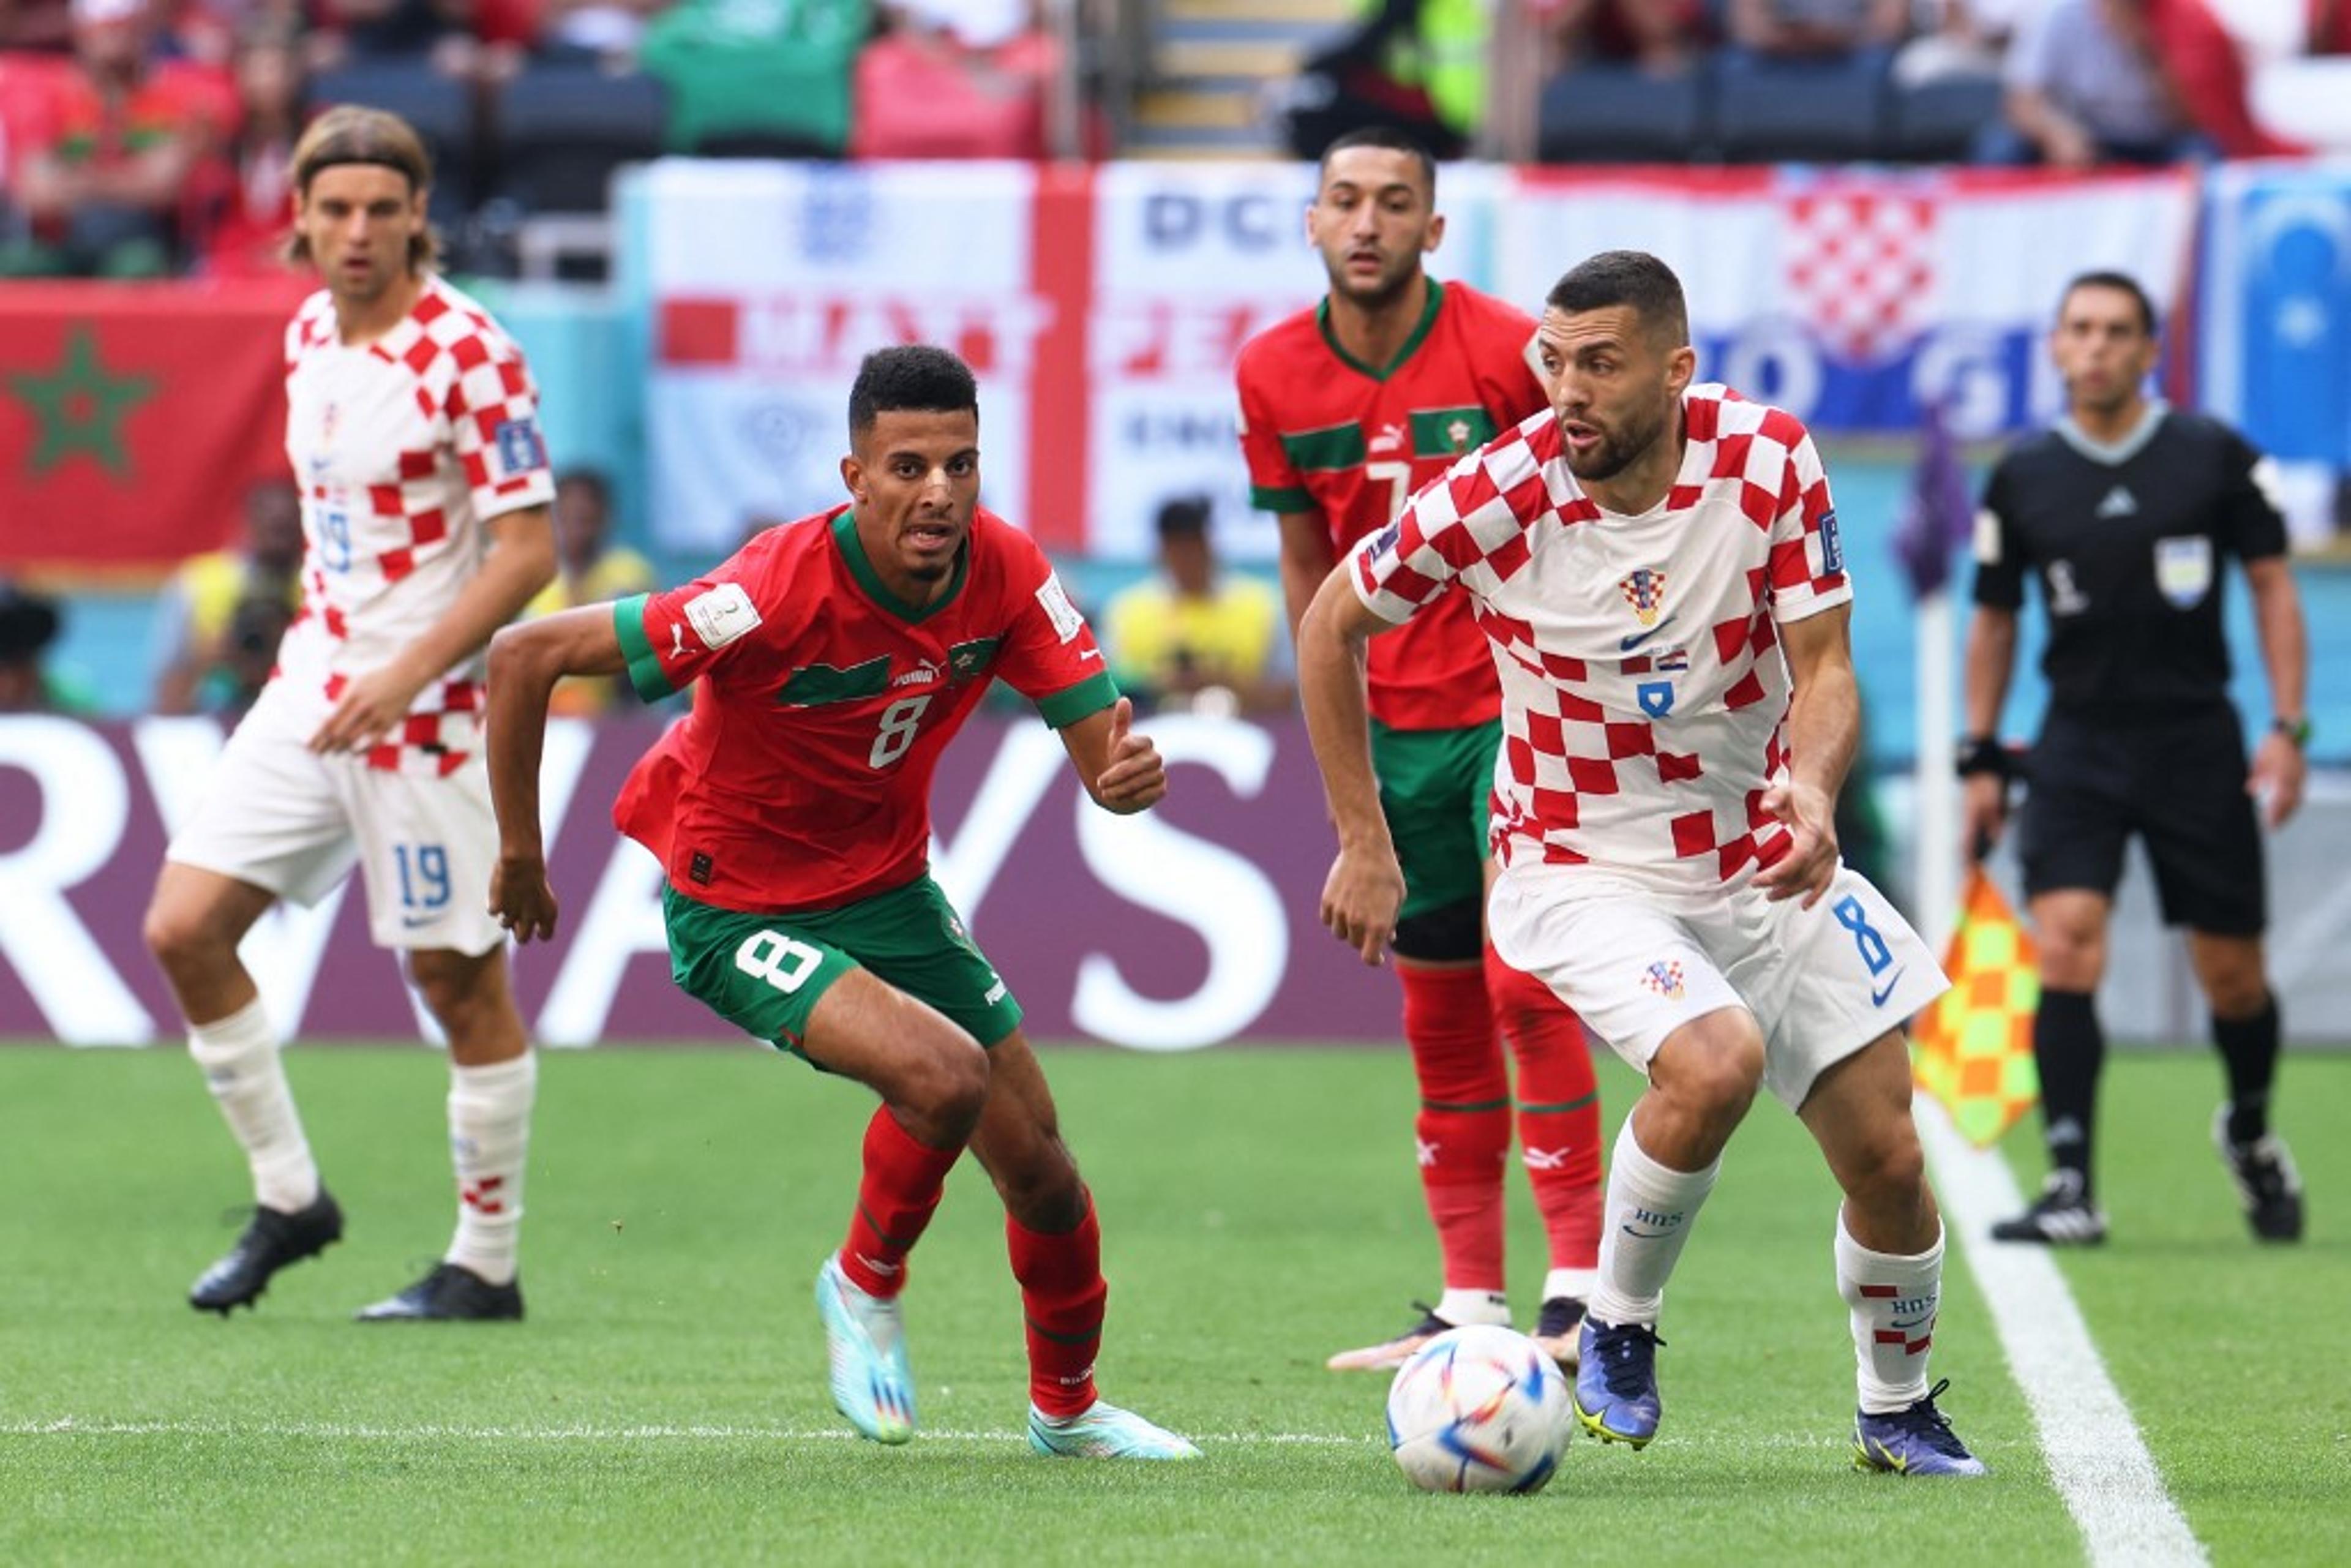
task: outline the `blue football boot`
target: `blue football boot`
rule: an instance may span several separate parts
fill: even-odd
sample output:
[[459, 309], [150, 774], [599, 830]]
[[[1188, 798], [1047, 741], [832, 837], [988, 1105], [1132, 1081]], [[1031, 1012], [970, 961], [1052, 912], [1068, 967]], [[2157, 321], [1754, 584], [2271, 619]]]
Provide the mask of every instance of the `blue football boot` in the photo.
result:
[[1650, 1324], [1605, 1324], [1586, 1314], [1580, 1327], [1574, 1399], [1578, 1419], [1588, 1433], [1601, 1440], [1644, 1448], [1655, 1437], [1662, 1412], [1656, 1372], [1656, 1350], [1665, 1343]]
[[1878, 1415], [1857, 1413], [1854, 1438], [1854, 1463], [1856, 1469], [1907, 1475], [1983, 1476], [1988, 1471], [1958, 1437], [1935, 1401], [1950, 1385], [1949, 1378], [1937, 1382], [1925, 1397], [1899, 1411]]

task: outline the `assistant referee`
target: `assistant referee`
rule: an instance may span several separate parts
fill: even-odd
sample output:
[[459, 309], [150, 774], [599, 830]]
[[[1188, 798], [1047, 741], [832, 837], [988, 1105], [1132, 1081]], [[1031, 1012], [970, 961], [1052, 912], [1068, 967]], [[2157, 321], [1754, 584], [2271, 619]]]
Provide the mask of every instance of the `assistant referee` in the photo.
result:
[[[2307, 649], [2302, 609], [2285, 559], [2285, 526], [2266, 486], [2271, 463], [2220, 422], [2168, 408], [2142, 392], [2160, 351], [2155, 309], [2139, 284], [2121, 273], [2089, 272], [2066, 287], [2050, 343], [2069, 410], [2053, 428], [2022, 441], [1994, 469], [1977, 525], [1974, 605], [1966, 650], [1963, 825], [1973, 852], [1985, 852], [2003, 829], [2010, 769], [1996, 730], [2011, 676], [2025, 578], [2034, 578], [2050, 621], [2043, 672], [2051, 686], [2046, 719], [2029, 758], [2018, 847], [2040, 958], [2042, 990], [2033, 1035], [2051, 1172], [2037, 1201], [1991, 1232], [2000, 1240], [2088, 1245], [2106, 1237], [2092, 1179], [2095, 1090], [2105, 1051], [2094, 998], [2105, 964], [2112, 901], [2131, 835], [2145, 839], [2166, 924], [2183, 926], [2229, 1085], [2213, 1135], [2258, 1239], [2295, 1241], [2304, 1233], [2300, 1178], [2269, 1117], [2282, 1030], [2262, 959], [2266, 902], [2261, 818], [2273, 830], [2299, 806], [2305, 777]], [[2247, 766], [2244, 730], [2229, 696], [2221, 589], [2229, 558], [2243, 563], [2274, 716]]]

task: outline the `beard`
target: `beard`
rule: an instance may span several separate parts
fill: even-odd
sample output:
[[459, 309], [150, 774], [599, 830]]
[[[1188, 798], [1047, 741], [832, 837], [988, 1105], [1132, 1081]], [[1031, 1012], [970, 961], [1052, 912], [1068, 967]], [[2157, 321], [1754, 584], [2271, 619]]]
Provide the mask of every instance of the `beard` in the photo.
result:
[[1667, 414], [1659, 412], [1646, 418], [1627, 420], [1612, 428], [1602, 428], [1600, 443], [1587, 454], [1578, 455], [1571, 448], [1567, 455], [1570, 472], [1581, 482], [1604, 482], [1616, 476], [1654, 445], [1664, 429]]
[[1366, 285], [1354, 283], [1347, 276], [1343, 256], [1340, 269], [1331, 274], [1332, 291], [1342, 295], [1354, 305], [1369, 312], [1376, 312], [1394, 304], [1402, 298], [1411, 286], [1416, 269], [1409, 262], [1389, 265], [1375, 282]]

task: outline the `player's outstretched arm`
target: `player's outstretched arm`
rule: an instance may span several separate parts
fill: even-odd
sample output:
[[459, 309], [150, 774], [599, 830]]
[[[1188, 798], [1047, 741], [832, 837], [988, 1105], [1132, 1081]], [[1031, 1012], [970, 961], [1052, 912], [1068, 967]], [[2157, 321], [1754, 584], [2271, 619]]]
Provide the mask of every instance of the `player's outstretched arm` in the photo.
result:
[[479, 570], [468, 579], [441, 616], [386, 664], [351, 679], [333, 711], [310, 741], [311, 749], [322, 753], [364, 750], [373, 746], [402, 721], [419, 693], [481, 649], [497, 629], [512, 620], [555, 576], [557, 566], [549, 508], [543, 505], [503, 514], [486, 524], [493, 544]]
[[1149, 737], [1133, 731], [1133, 703], [1123, 695], [1115, 703], [1061, 728], [1061, 736], [1082, 782], [1096, 804], [1117, 814], [1134, 814], [1153, 807], [1167, 793], [1165, 766]]
[[627, 668], [610, 603], [584, 606], [503, 629], [492, 638], [489, 650], [485, 724], [487, 768], [501, 844], [489, 894], [489, 911], [520, 941], [554, 936], [559, 910], [546, 874], [538, 786], [549, 700], [556, 683], [565, 675], [613, 675]]
[[1789, 776], [1767, 789], [1761, 804], [1791, 829], [1789, 852], [1757, 875], [1756, 882], [1772, 901], [1799, 896], [1808, 909], [1824, 894], [1837, 869], [1839, 848], [1834, 823], [1834, 803], [1855, 752], [1859, 735], [1859, 693], [1849, 646], [1850, 603], [1842, 603], [1813, 616], [1780, 624], [1779, 631], [1795, 686], [1788, 723]]
[[1320, 915], [1326, 926], [1372, 965], [1377, 965], [1393, 933], [1405, 887], [1380, 802], [1371, 758], [1366, 683], [1366, 643], [1371, 636], [1393, 628], [1364, 603], [1347, 580], [1345, 561], [1327, 575], [1299, 623], [1297, 653], [1299, 689], [1311, 738], [1340, 845], [1322, 895]]

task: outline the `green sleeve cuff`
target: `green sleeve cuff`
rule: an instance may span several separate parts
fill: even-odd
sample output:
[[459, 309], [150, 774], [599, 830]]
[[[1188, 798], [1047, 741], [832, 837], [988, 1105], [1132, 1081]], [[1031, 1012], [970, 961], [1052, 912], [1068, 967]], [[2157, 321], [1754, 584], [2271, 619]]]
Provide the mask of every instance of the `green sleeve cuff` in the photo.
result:
[[1290, 487], [1272, 487], [1252, 485], [1250, 491], [1251, 503], [1254, 507], [1280, 514], [1294, 514], [1313, 511], [1317, 507], [1311, 495], [1304, 488]]
[[664, 700], [675, 693], [643, 629], [643, 613], [649, 595], [640, 593], [613, 601], [614, 627], [626, 661], [630, 682], [641, 699], [649, 703]]
[[1104, 671], [1089, 676], [1076, 685], [1037, 700], [1038, 710], [1048, 724], [1056, 729], [1062, 728], [1114, 704], [1120, 695], [1116, 684], [1108, 672]]

